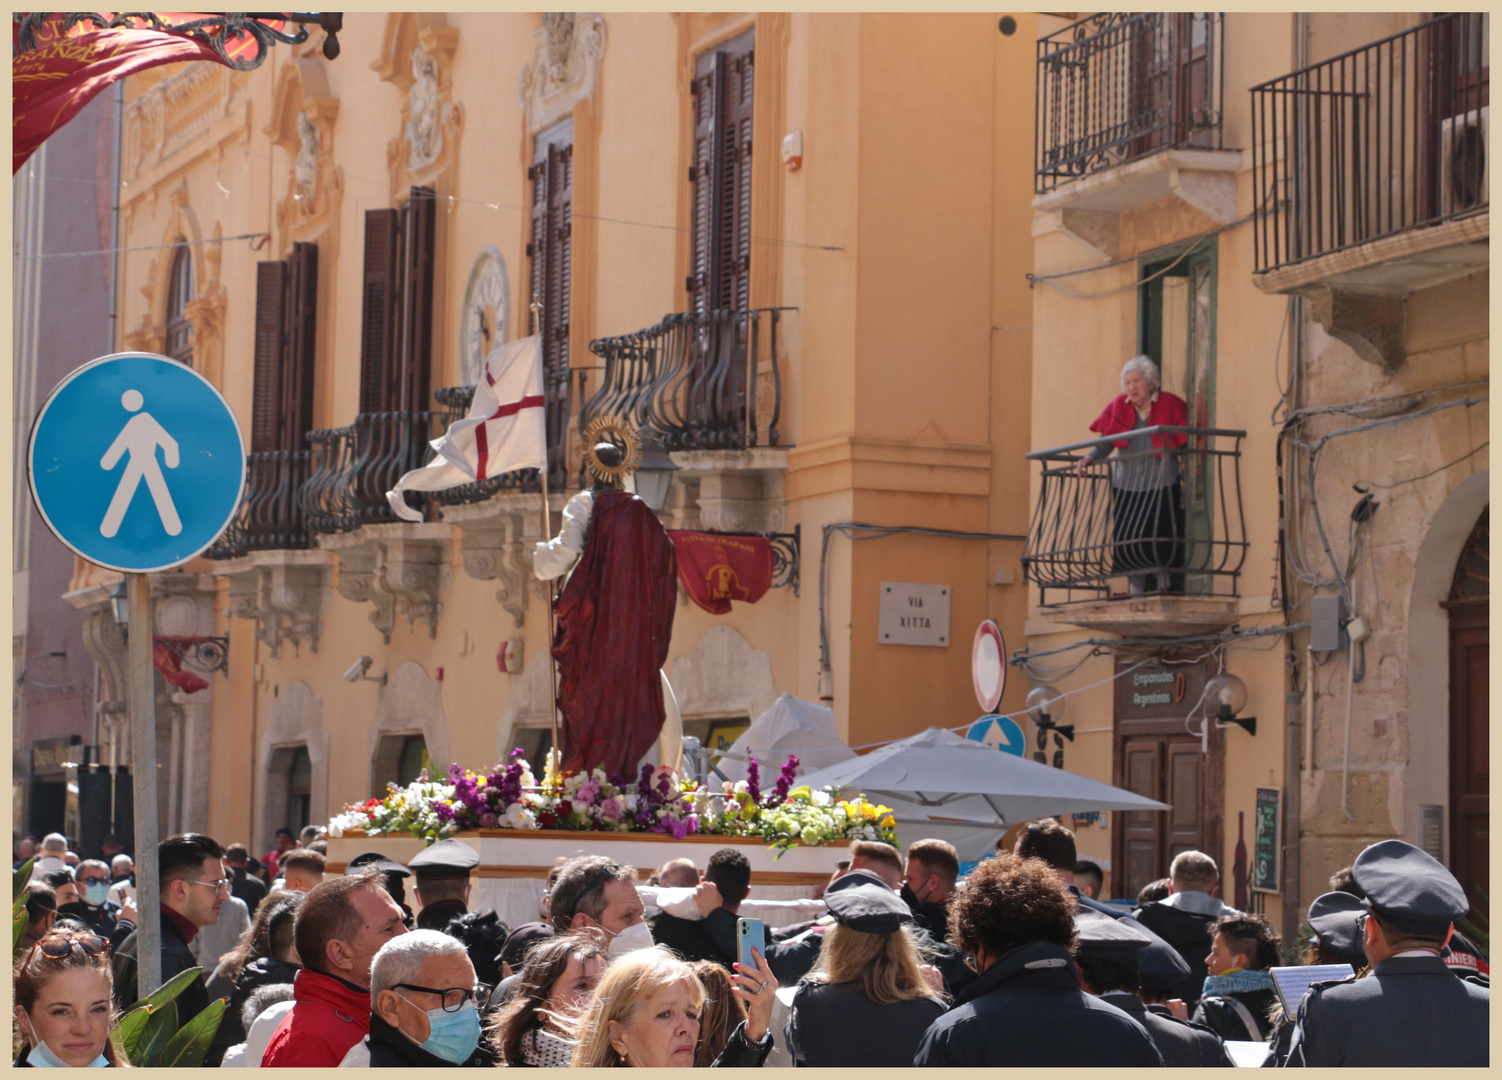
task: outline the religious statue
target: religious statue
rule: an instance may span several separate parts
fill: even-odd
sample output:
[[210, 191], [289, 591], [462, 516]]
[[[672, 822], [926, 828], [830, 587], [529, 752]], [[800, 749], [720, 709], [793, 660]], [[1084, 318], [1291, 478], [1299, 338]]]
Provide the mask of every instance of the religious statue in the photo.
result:
[[555, 606], [557, 626], [551, 651], [559, 672], [557, 703], [562, 718], [563, 768], [565, 774], [596, 767], [629, 776], [658, 736], [666, 717], [660, 671], [667, 658], [675, 610], [677, 573], [675, 548], [654, 512], [642, 500], [620, 486], [641, 458], [635, 433], [612, 418], [602, 417], [585, 428], [586, 463], [597, 479], [593, 487], [578, 494], [565, 506], [560, 536], [537, 545], [533, 564], [536, 576], [545, 581], [569, 574]]

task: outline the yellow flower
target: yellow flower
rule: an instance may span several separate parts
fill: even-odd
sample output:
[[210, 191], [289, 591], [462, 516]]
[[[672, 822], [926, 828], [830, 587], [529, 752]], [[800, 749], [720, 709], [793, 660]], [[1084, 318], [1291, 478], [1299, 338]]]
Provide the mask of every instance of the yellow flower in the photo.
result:
[[880, 820], [879, 826], [883, 828], [890, 828], [895, 827], [895, 819], [889, 814]]

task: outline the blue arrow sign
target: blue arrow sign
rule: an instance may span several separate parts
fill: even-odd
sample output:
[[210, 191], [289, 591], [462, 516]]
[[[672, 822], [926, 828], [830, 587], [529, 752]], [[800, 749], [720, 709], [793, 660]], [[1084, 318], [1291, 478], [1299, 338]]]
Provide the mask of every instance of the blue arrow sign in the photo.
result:
[[47, 525], [64, 544], [83, 557], [107, 568], [130, 572], [153, 572], [177, 566], [199, 555], [221, 534], [239, 505], [245, 477], [245, 450], [239, 424], [224, 398], [208, 380], [182, 363], [150, 353], [124, 353], [103, 357], [75, 370], [59, 384], [40, 409], [33, 426], [27, 461], [32, 494]]
[[984, 742], [994, 722], [1000, 739], [996, 746], [1000, 751], [1022, 757], [1025, 750], [1025, 736], [1020, 727], [1009, 717], [1002, 715], [988, 715], [977, 720], [969, 729], [966, 737], [971, 740]]

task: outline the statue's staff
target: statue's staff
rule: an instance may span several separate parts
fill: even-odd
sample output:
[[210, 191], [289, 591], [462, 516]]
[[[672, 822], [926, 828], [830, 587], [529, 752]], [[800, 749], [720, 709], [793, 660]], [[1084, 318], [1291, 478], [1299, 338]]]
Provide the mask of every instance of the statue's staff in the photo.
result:
[[[555, 767], [553, 771], [561, 784], [562, 747], [557, 702], [557, 665], [553, 653], [553, 645], [556, 638], [555, 607], [558, 591], [566, 576], [548, 582], [547, 597], [548, 619], [548, 633], [546, 647], [549, 668], [548, 679], [550, 698], [550, 714], [552, 737], [552, 750], [550, 755]], [[552, 535], [548, 484], [551, 462], [547, 460], [540, 469], [543, 529], [542, 536], [547, 537]], [[541, 316], [543, 305], [535, 292], [529, 307], [532, 314], [533, 324], [540, 334], [544, 332]]]

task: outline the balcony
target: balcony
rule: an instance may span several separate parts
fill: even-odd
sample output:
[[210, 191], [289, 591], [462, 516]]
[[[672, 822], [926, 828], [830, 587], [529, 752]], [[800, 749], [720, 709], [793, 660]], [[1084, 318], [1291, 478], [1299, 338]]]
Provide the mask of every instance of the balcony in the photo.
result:
[[299, 496], [308, 478], [311, 455], [309, 451], [277, 451], [248, 454], [245, 489], [237, 513], [218, 540], [205, 553], [208, 558], [219, 560], [238, 558], [251, 551], [276, 549], [299, 550], [309, 548], [310, 540]]
[[1263, 209], [1255, 226], [1255, 281], [1267, 293], [1300, 293], [1314, 298], [1315, 317], [1370, 361], [1391, 367], [1401, 363], [1401, 311], [1379, 298], [1394, 298], [1485, 269], [1488, 264], [1488, 75], [1482, 14], [1455, 12], [1252, 88], [1254, 190]]
[[[427, 463], [433, 455], [429, 443], [456, 417], [444, 411], [361, 413], [350, 426], [308, 432], [308, 440], [312, 447], [312, 473], [300, 496], [309, 532], [323, 534], [348, 532], [365, 525], [397, 521], [385, 496], [401, 476]], [[420, 508], [426, 496], [415, 492], [407, 494], [409, 504]]]
[[1099, 13], [1038, 41], [1034, 208], [1043, 213], [1034, 234], [1059, 229], [1102, 255], [1115, 257], [1118, 212], [1173, 194], [1219, 222], [1232, 220], [1235, 209], [1234, 174], [1242, 154], [1222, 149], [1224, 19], [1217, 13]]
[[[1187, 437], [1184, 447], [1116, 453], [1076, 470], [1090, 450], [1110, 451], [1120, 436], [1095, 439], [1030, 453], [1027, 459], [1042, 463], [1041, 481], [1022, 561], [1025, 577], [1039, 587], [1039, 604], [1062, 621], [1132, 637], [1165, 637], [1220, 630], [1237, 622], [1237, 586], [1247, 547], [1239, 481], [1240, 446], [1246, 432], [1223, 429], [1157, 426], [1133, 434]], [[1143, 588], [1139, 595], [1130, 588], [1134, 577]]]

